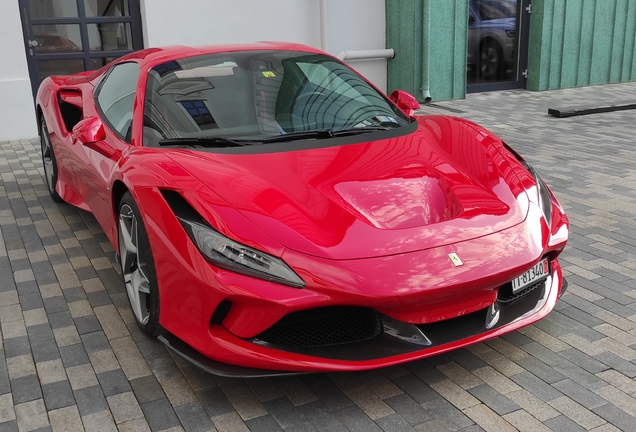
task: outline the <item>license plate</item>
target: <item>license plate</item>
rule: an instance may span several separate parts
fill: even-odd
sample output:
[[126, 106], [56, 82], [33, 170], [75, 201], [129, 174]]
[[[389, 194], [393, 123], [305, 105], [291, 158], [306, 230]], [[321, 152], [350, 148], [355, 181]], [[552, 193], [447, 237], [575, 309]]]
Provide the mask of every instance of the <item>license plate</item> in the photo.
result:
[[549, 268], [548, 259], [546, 258], [541, 261], [529, 270], [520, 276], [512, 280], [512, 293], [514, 294], [538, 280], [546, 276], [549, 272]]

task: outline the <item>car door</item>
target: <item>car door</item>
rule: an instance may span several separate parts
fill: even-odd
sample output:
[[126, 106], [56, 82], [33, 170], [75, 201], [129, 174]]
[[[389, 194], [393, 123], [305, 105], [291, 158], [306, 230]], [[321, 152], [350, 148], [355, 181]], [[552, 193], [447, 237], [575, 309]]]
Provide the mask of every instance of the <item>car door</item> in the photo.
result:
[[104, 125], [105, 139], [88, 145], [82, 146], [86, 154], [87, 163], [83, 167], [82, 177], [88, 189], [84, 197], [87, 204], [102, 227], [108, 226], [113, 217], [111, 205], [110, 180], [112, 173], [123, 154], [127, 153], [130, 149], [134, 101], [139, 73], [139, 65], [135, 62], [127, 62], [117, 64], [111, 68], [95, 89], [94, 98], [96, 115], [100, 117]]

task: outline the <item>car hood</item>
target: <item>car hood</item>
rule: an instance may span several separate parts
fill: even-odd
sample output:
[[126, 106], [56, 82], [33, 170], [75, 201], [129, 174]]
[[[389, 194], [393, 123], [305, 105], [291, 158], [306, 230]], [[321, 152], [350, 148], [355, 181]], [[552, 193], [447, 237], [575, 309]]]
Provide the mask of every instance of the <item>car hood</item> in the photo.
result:
[[[509, 164], [493, 143], [495, 139], [467, 121], [442, 116], [420, 118], [415, 132], [389, 139], [334, 146], [317, 147], [326, 143], [323, 139], [315, 141], [317, 148], [250, 154], [220, 154], [216, 152], [182, 151], [172, 153], [172, 158], [246, 217], [285, 247], [307, 254], [333, 259], [355, 259], [391, 255], [456, 243], [498, 232], [523, 221], [528, 211], [527, 196]], [[268, 151], [268, 144], [258, 150]]]

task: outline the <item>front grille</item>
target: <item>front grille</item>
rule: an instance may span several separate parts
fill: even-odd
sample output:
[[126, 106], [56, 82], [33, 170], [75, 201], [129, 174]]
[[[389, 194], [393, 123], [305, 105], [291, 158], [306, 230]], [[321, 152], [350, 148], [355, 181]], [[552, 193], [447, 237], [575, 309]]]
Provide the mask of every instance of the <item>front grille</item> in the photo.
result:
[[512, 292], [512, 284], [508, 283], [501, 287], [498, 293], [497, 300], [501, 303], [509, 303], [523, 297], [538, 288], [542, 287], [546, 283], [546, 278], [543, 278], [520, 291], [514, 294]]
[[346, 306], [334, 306], [295, 312], [288, 314], [270, 328], [258, 335], [255, 339], [272, 344], [287, 347], [321, 347], [365, 341], [369, 340], [381, 334], [383, 330], [382, 322], [377, 312], [369, 308]]

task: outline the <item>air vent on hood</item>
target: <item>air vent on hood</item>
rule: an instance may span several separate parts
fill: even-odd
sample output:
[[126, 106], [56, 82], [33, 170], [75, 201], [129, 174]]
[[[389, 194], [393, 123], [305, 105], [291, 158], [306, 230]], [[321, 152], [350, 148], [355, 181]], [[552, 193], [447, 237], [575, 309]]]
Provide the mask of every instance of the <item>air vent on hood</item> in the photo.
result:
[[201, 222], [203, 223], [203, 219], [201, 216], [180, 193], [173, 190], [159, 189], [162, 195], [171, 209], [178, 218], [194, 221]]

